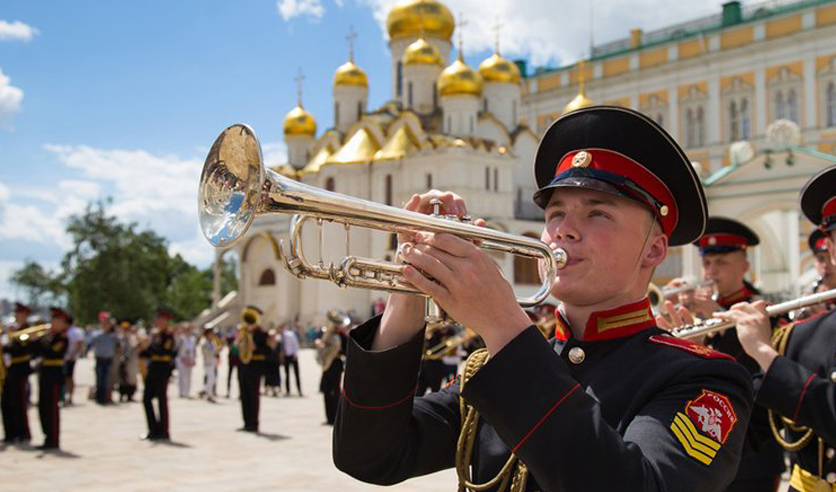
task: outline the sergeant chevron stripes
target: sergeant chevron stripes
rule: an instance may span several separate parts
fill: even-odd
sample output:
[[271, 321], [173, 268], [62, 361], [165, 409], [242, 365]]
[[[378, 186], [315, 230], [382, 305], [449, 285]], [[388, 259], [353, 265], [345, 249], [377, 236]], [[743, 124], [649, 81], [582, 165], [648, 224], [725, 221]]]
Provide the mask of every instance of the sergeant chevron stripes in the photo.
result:
[[721, 444], [705, 436], [698, 431], [691, 420], [683, 412], [678, 412], [670, 426], [673, 433], [680, 442], [688, 455], [696, 459], [706, 465], [710, 465], [721, 446]]

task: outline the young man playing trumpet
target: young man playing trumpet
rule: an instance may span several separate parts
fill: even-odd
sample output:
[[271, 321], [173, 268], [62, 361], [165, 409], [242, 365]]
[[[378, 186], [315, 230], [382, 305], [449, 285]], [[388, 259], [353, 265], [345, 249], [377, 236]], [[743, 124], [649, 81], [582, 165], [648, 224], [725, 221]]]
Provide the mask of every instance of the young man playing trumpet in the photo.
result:
[[[736, 303], [752, 301], [760, 292], [744, 279], [750, 267], [747, 257], [747, 249], [760, 243], [758, 235], [744, 224], [734, 219], [719, 217], [710, 217], [704, 234], [694, 245], [698, 248], [702, 261], [702, 278], [713, 282], [717, 296], [716, 300], [701, 289], [680, 295], [681, 303], [704, 318], [710, 318], [714, 312], [727, 310]], [[775, 492], [780, 482], [780, 476], [784, 469], [783, 451], [773, 439], [766, 409], [757, 405], [753, 410], [746, 437], [741, 463], [736, 478], [726, 492]], [[708, 347], [730, 355], [746, 367], [754, 378], [760, 371], [759, 364], [745, 353], [733, 328], [724, 332], [706, 338], [704, 342]], [[663, 307], [673, 316], [671, 303], [667, 302]], [[666, 325], [665, 320], [660, 320], [660, 325]]]
[[[562, 116], [547, 131], [538, 148], [535, 171], [540, 189], [534, 199], [546, 212], [542, 239], [553, 248], [564, 248], [569, 258], [550, 292], [563, 303], [558, 317], [570, 335], [566, 341], [546, 341], [517, 302], [511, 286], [488, 255], [474, 244], [448, 234], [417, 233], [401, 239], [405, 279], [436, 301], [456, 321], [475, 330], [487, 344], [480, 370], [465, 370], [464, 380], [424, 397], [414, 397], [424, 335], [424, 298], [393, 293], [383, 314], [350, 332], [344, 388], [334, 432], [334, 457], [337, 467], [359, 479], [377, 484], [391, 484], [456, 465], [461, 489], [487, 483], [486, 489], [561, 491], [620, 490], [721, 491], [732, 481], [738, 465], [752, 401], [751, 379], [745, 369], [725, 355], [663, 334], [654, 324], [646, 291], [654, 269], [664, 260], [668, 246], [696, 241], [704, 229], [706, 211], [703, 190], [686, 156], [665, 131], [644, 115], [624, 108], [591, 107]], [[446, 213], [466, 214], [465, 203], [457, 194], [434, 192], [413, 196], [405, 208], [428, 214], [430, 199], [441, 199]], [[471, 358], [467, 368], [481, 365]]]
[[[784, 424], [787, 428], [776, 436], [791, 453], [792, 471], [789, 491], [811, 492], [836, 490], [836, 390], [836, 372], [834, 368], [834, 355], [836, 351], [836, 311], [830, 311], [806, 320], [784, 326], [775, 337], [773, 346], [771, 323], [763, 301], [736, 304], [728, 311], [713, 314], [718, 318], [735, 321], [739, 340], [745, 352], [757, 362], [764, 375], [758, 383], [757, 403], [771, 410], [782, 422], [776, 422], [776, 429]], [[826, 240], [832, 260], [836, 238], [836, 167], [831, 167], [814, 176], [803, 188], [800, 199], [802, 212], [827, 235]]]

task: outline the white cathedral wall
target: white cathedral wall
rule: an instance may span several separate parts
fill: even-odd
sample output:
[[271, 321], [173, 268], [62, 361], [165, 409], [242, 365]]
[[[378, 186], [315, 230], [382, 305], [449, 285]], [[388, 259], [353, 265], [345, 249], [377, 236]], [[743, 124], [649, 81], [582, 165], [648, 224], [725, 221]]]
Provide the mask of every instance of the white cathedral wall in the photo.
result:
[[[310, 136], [305, 136], [300, 135], [296, 136], [286, 136], [285, 141], [288, 153], [288, 163], [295, 168], [298, 169], [302, 168], [307, 162], [310, 156], [309, 151], [312, 147], [314, 143], [314, 138]], [[269, 166], [272, 166], [281, 163], [265, 163]]]
[[[391, 72], [392, 76], [391, 93], [393, 100], [397, 100], [397, 68], [402, 59], [407, 47], [419, 38], [410, 36], [409, 38], [400, 38], [390, 41], [390, 50], [392, 57]], [[442, 60], [444, 66], [447, 66], [452, 46], [449, 40], [428, 36], [424, 39], [439, 50]]]
[[477, 115], [479, 108], [480, 100], [478, 97], [470, 95], [450, 95], [441, 98], [441, 105], [443, 112], [444, 124], [443, 122], [444, 133], [457, 136], [470, 136], [476, 134], [477, 122]]
[[520, 85], [509, 83], [485, 83], [483, 90], [483, 99], [487, 101], [487, 111], [495, 116], [506, 128], [511, 129], [516, 128], [518, 121], [520, 105]]
[[340, 108], [334, 112], [335, 121], [334, 125], [339, 131], [345, 133], [352, 124], [359, 120], [358, 109], [358, 103], [363, 114], [367, 109], [367, 102], [368, 88], [361, 86], [350, 86], [342, 85], [334, 87], [333, 94], [335, 105]]
[[[404, 90], [401, 99], [404, 108], [409, 108], [419, 114], [428, 114], [433, 112], [436, 108], [437, 96], [434, 97], [436, 81], [442, 70], [442, 66], [432, 65], [410, 65], [404, 67]], [[409, 96], [409, 87], [411, 83], [412, 89], [412, 100], [410, 105]]]

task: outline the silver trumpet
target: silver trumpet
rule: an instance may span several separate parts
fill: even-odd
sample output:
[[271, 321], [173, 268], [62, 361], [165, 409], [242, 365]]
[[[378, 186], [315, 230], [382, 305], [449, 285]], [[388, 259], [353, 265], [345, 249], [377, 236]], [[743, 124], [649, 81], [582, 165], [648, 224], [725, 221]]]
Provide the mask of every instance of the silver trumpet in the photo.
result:
[[[288, 250], [280, 242], [278, 252], [286, 269], [299, 279], [312, 278], [331, 281], [339, 286], [424, 295], [402, 277], [400, 264], [350, 255], [348, 228], [354, 226], [395, 233], [412, 233], [416, 232], [449, 233], [478, 243], [481, 248], [541, 260], [542, 286], [533, 296], [516, 299], [522, 307], [529, 307], [540, 303], [548, 296], [558, 270], [566, 264], [567, 254], [562, 248], [555, 251], [541, 241], [477, 226], [460, 220], [454, 215], [441, 215], [438, 204], [433, 216], [414, 212], [328, 191], [292, 180], [264, 167], [260, 143], [253, 131], [248, 125], [236, 124], [223, 131], [210, 149], [201, 174], [198, 203], [200, 225], [207, 240], [215, 247], [228, 248], [241, 239], [258, 214], [294, 214], [290, 225]], [[323, 221], [343, 224], [346, 234], [346, 255], [338, 265], [331, 262], [325, 264], [321, 258]], [[303, 227], [310, 221], [315, 221], [319, 227], [320, 259], [313, 264], [305, 255], [302, 240]], [[450, 323], [443, 311], [429, 298], [427, 304], [427, 322], [433, 325]]]
[[[688, 339], [692, 339], [725, 331], [735, 327], [735, 322], [723, 321], [717, 318], [710, 318], [712, 319], [703, 320], [692, 325], [687, 325], [673, 330], [672, 334], [679, 338]], [[770, 306], [766, 308], [767, 314], [771, 317], [778, 316], [789, 312], [795, 310], [836, 299], [836, 289], [832, 289], [824, 292], [805, 296]]]

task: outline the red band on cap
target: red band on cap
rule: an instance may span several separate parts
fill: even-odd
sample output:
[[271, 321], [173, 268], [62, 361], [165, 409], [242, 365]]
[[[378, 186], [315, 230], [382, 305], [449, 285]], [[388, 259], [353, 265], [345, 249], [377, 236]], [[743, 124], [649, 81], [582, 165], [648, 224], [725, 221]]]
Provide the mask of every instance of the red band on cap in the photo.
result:
[[822, 222], [829, 216], [836, 215], [836, 197], [833, 197], [826, 202], [823, 206], [822, 211]]
[[699, 247], [702, 248], [714, 246], [738, 246], [742, 248], [746, 247], [748, 243], [747, 239], [741, 236], [730, 234], [708, 234], [699, 239]]
[[817, 240], [814, 245], [814, 249], [817, 250], [827, 250], [827, 245], [826, 241], [824, 238]]
[[[636, 161], [622, 154], [604, 149], [580, 149], [564, 155], [555, 171], [555, 176], [563, 172], [576, 168], [591, 169], [610, 173], [627, 178], [656, 200], [660, 204], [646, 203], [644, 197], [638, 196], [625, 186], [625, 191], [645, 202], [648, 207], [653, 211], [660, 223], [665, 234], [669, 236], [676, 226], [678, 219], [678, 210], [673, 195], [667, 187], [658, 177]], [[583, 151], [587, 156], [580, 155]]]

